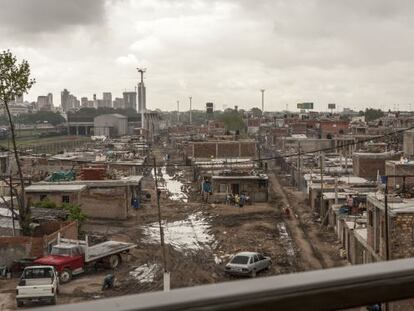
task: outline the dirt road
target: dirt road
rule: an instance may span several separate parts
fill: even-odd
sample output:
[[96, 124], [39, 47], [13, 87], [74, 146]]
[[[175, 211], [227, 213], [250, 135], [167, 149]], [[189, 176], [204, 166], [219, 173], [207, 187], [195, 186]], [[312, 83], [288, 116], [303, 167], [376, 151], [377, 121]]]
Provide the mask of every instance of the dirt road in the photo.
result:
[[319, 224], [315, 221], [314, 217], [307, 201], [306, 194], [290, 187], [282, 186], [279, 180], [273, 171], [269, 176], [273, 193], [280, 202], [279, 207], [288, 207], [290, 216], [285, 216], [284, 220], [287, 224], [295, 243], [300, 250], [301, 256], [301, 261], [306, 270], [320, 269], [346, 265], [348, 263], [339, 256], [339, 243], [334, 232], [325, 228], [321, 228]]

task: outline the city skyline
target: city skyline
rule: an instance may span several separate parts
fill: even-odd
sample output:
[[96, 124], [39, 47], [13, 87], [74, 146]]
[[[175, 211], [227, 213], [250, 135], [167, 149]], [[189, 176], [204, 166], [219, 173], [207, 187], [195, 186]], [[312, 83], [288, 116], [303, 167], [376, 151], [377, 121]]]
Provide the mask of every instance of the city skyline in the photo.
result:
[[312, 101], [316, 110], [326, 110], [328, 103], [336, 103], [339, 109], [346, 107], [357, 109], [368, 107], [385, 109], [398, 107], [402, 110], [410, 110], [414, 101], [412, 86], [414, 63], [410, 14], [414, 12], [414, 4], [402, 1], [398, 6], [386, 1], [351, 2], [346, 5], [339, 1], [263, 1], [259, 3], [231, 0], [217, 2], [201, 1], [104, 1], [92, 0], [87, 2], [75, 0], [57, 4], [50, 0], [22, 1], [1, 0], [0, 5], [0, 49], [9, 49], [19, 57], [29, 60], [37, 83], [26, 97], [34, 102], [39, 94], [53, 93], [55, 107], [60, 105], [60, 92], [66, 87], [80, 98], [86, 95], [105, 92], [120, 94], [124, 89], [133, 90], [140, 80], [135, 68], [142, 65], [148, 68], [145, 81], [147, 88], [147, 108], [169, 110], [178, 99], [188, 106], [188, 96], [193, 96], [193, 109], [202, 109], [206, 102], [212, 101], [219, 107], [236, 105], [244, 109], [261, 106], [260, 89], [266, 89], [266, 109], [271, 110], [284, 110], [287, 103], [292, 110], [297, 102]]

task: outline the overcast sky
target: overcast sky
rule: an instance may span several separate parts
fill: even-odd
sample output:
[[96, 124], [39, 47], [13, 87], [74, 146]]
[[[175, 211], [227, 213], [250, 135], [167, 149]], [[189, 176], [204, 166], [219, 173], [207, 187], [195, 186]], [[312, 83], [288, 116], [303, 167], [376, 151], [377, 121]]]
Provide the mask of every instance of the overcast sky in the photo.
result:
[[218, 110], [236, 105], [243, 108], [259, 107], [261, 100], [260, 89], [265, 88], [266, 110], [294, 109], [296, 102], [314, 101], [317, 109], [326, 110], [328, 103], [337, 103], [338, 108], [349, 107], [357, 109], [368, 107], [414, 109], [414, 0], [226, 0], [106, 0], [0, 0], [0, 50], [9, 49], [19, 57], [30, 61], [33, 76], [38, 81], [26, 98], [32, 100], [49, 92], [53, 93], [56, 105], [60, 104], [60, 91], [65, 87], [78, 97], [85, 96], [91, 97], [96, 92], [101, 99], [103, 91], [111, 91], [114, 97], [120, 97], [124, 89], [133, 90], [138, 78], [137, 66], [146, 66], [147, 108], [173, 110], [180, 99], [180, 110], [188, 109], [188, 96], [193, 96], [193, 107], [202, 109], [207, 101], [214, 102]]

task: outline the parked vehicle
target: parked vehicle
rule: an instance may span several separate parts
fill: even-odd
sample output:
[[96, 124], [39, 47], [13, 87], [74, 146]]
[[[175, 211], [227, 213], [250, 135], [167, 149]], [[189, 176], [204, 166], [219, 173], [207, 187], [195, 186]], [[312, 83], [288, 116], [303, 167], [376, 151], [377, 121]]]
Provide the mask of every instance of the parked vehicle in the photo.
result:
[[53, 246], [50, 255], [34, 260], [35, 264], [52, 266], [55, 267], [59, 274], [60, 282], [65, 283], [69, 282], [72, 278], [73, 275], [81, 274], [89, 267], [97, 267], [98, 264], [102, 264], [109, 268], [113, 269], [117, 267], [121, 264], [122, 260], [121, 254], [128, 253], [130, 249], [135, 248], [137, 244], [114, 241], [108, 241], [91, 246], [89, 246], [88, 237], [84, 240], [76, 240], [64, 239], [59, 236], [57, 244]]
[[47, 302], [52, 304], [56, 304], [59, 287], [59, 281], [56, 269], [52, 266], [33, 266], [25, 268], [20, 278], [16, 291], [16, 301], [18, 307], [22, 307], [26, 302]]
[[225, 271], [227, 274], [238, 275], [248, 275], [254, 277], [256, 276], [256, 273], [266, 269], [270, 269], [272, 262], [270, 257], [263, 256], [262, 254], [254, 252], [240, 252], [235, 255], [225, 267]]

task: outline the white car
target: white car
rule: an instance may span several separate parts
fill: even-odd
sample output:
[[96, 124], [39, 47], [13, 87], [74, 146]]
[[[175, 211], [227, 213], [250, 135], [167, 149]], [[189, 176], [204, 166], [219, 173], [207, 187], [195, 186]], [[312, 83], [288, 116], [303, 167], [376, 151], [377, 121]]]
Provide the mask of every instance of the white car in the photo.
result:
[[18, 307], [22, 307], [27, 302], [47, 302], [51, 304], [56, 304], [59, 287], [59, 278], [56, 269], [52, 266], [31, 266], [25, 268], [19, 281], [16, 291], [16, 302]]
[[272, 262], [270, 257], [263, 256], [262, 254], [255, 252], [240, 252], [235, 255], [225, 267], [225, 273], [235, 275], [249, 275], [255, 277], [257, 273], [261, 271], [266, 269], [270, 269]]

